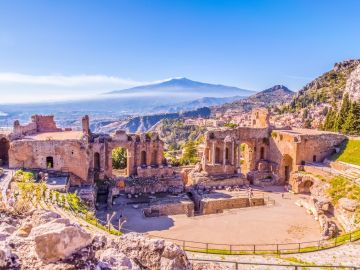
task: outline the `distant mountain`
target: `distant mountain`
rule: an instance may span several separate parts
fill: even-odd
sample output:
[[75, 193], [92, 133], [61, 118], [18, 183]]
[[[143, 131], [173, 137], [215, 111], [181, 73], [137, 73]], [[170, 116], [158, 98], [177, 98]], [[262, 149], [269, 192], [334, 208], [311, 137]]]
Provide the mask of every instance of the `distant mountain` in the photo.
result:
[[287, 103], [291, 101], [295, 94], [295, 93], [290, 90], [284, 85], [276, 85], [272, 87], [259, 92], [246, 98], [229, 103], [224, 104], [220, 106], [216, 106], [211, 109], [215, 113], [224, 113], [228, 110], [236, 110], [240, 112], [246, 112], [250, 111], [253, 107], [269, 107], [282, 105]]
[[238, 100], [245, 98], [246, 97], [238, 96], [235, 96], [231, 97], [226, 97], [222, 98], [218, 97], [205, 97], [191, 101], [182, 102], [170, 105], [166, 105], [155, 107], [152, 112], [165, 113], [169, 113], [185, 111], [194, 110], [204, 107], [209, 107], [213, 106], [220, 105]]
[[176, 119], [188, 117], [195, 118], [201, 117], [205, 118], [209, 117], [211, 112], [209, 108], [203, 107], [196, 110], [179, 113], [169, 113], [148, 115], [142, 116], [132, 117], [126, 120], [116, 121], [110, 121], [98, 122], [97, 125], [92, 127], [95, 132], [106, 133], [110, 133], [120, 129], [126, 130], [126, 131], [131, 133], [140, 132], [145, 132], [150, 130], [159, 122], [164, 119]]
[[192, 98], [190, 99], [198, 98], [209, 97], [219, 97], [242, 96], [248, 96], [255, 93], [254, 91], [247, 90], [235, 87], [228, 86], [217, 84], [212, 84], [199, 82], [195, 81], [185, 78], [175, 78], [160, 83], [145, 85], [123, 90], [118, 90], [106, 93], [106, 95], [128, 95], [155, 96], [159, 95], [172, 96], [187, 96]]

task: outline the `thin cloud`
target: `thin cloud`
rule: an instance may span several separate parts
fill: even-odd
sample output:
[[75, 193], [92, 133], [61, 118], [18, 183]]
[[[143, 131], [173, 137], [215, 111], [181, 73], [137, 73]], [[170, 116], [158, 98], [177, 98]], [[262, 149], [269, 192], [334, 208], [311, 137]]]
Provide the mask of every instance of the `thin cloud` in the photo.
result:
[[16, 84], [39, 85], [44, 85], [64, 87], [73, 87], [85, 85], [90, 84], [105, 84], [109, 85], [130, 86], [135, 86], [140, 85], [145, 83], [134, 80], [126, 79], [114, 76], [98, 75], [76, 75], [72, 76], [56, 75], [32, 75], [16, 73], [0, 73], [0, 84]]
[[141, 85], [145, 85], [163, 82], [170, 79], [155, 81], [137, 81], [135, 80], [122, 78], [117, 76], [99, 75], [90, 75], [86, 74], [78, 75], [70, 75], [68, 76], [60, 74], [50, 75], [34, 75], [18, 73], [5, 72], [0, 74], [0, 93], [2, 96], [0, 103], [29, 102], [37, 101], [60, 100], [74, 99], [93, 98], [100, 94], [115, 90], [121, 90]]

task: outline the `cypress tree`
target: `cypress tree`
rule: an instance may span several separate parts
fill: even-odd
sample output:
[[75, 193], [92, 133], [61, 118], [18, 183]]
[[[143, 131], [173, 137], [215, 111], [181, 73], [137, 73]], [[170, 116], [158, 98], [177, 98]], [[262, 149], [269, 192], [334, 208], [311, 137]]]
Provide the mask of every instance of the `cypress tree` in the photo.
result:
[[350, 107], [350, 109], [345, 120], [345, 121], [342, 126], [341, 131], [342, 133], [347, 134], [351, 133], [351, 131], [353, 126], [354, 118], [354, 107], [355, 103], [352, 103]]
[[343, 98], [341, 106], [339, 113], [336, 118], [336, 120], [334, 126], [334, 131], [340, 131], [342, 130], [342, 126], [345, 122], [347, 118], [350, 108], [351, 104], [348, 93], [346, 93]]
[[323, 130], [327, 130], [329, 131], [333, 130], [336, 118], [336, 113], [331, 107], [326, 116], [326, 117], [323, 128], [325, 129]]
[[352, 108], [353, 117], [352, 124], [350, 132], [350, 134], [355, 135], [360, 135], [360, 101], [356, 102], [354, 102]]

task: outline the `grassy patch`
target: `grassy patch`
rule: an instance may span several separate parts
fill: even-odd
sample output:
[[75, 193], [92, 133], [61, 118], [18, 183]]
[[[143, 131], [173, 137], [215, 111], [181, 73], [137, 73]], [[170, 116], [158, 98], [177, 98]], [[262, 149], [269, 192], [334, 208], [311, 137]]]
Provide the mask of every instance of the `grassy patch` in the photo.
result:
[[315, 266], [315, 264], [310, 262], [307, 262], [297, 258], [293, 257], [282, 257], [281, 259], [285, 261], [300, 265], [309, 266]]
[[351, 140], [347, 141], [343, 149], [332, 157], [333, 160], [340, 161], [360, 166], [360, 140]]

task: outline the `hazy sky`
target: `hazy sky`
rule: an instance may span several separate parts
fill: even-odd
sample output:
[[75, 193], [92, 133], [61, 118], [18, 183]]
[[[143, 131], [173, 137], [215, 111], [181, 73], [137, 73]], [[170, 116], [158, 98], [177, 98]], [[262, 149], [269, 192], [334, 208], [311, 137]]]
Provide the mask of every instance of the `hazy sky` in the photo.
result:
[[185, 77], [204, 82], [225, 84], [253, 90], [261, 90], [276, 84], [284, 84], [296, 91], [313, 78], [330, 69], [335, 62], [350, 58], [360, 58], [360, 1], [302, 0], [234, 1], [214, 0], [194, 1], [120, 0], [62, 1], [0, 0], [0, 103], [4, 102], [90, 96], [96, 93], [125, 88], [141, 84], [173, 77]]

